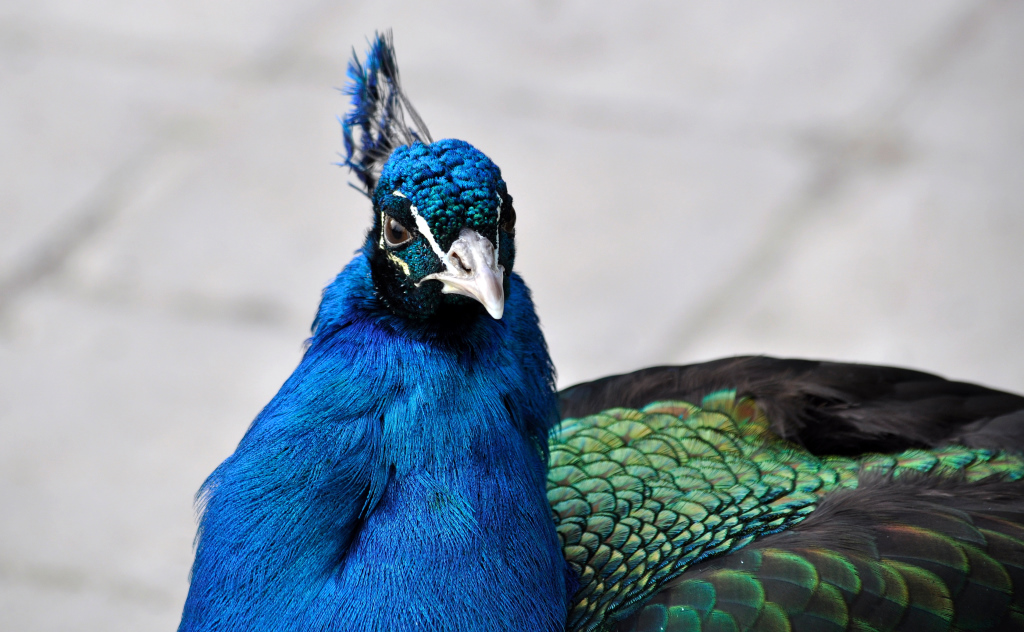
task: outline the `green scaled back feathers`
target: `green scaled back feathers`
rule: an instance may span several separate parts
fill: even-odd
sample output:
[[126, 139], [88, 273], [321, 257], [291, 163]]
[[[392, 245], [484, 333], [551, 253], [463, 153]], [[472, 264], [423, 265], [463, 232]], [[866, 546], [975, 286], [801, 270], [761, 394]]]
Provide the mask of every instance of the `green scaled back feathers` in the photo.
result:
[[[888, 537], [903, 541], [904, 559], [862, 559], [821, 549], [796, 552], [761, 548], [722, 558], [760, 538], [789, 529], [807, 518], [828, 492], [856, 489], [861, 476], [942, 476], [970, 482], [997, 476], [1013, 480], [1024, 478], [1024, 459], [1018, 455], [954, 446], [931, 451], [911, 450], [894, 455], [869, 454], [858, 458], [818, 457], [776, 436], [755, 401], [735, 397], [735, 391], [720, 391], [705, 397], [699, 406], [679, 401], [656, 402], [639, 410], [618, 408], [581, 418], [564, 420], [552, 434], [548, 492], [565, 556], [580, 581], [567, 621], [567, 630], [596, 631], [615, 621], [628, 620], [628, 629], [638, 632], [697, 630], [797, 630], [802, 615], [824, 629], [887, 629], [885, 621], [904, 621], [911, 606], [924, 622], [941, 624], [907, 629], [950, 629], [952, 592], [969, 589], [965, 567], [980, 568], [980, 583], [1009, 599], [1008, 574], [984, 549], [992, 546], [1024, 551], [1024, 533], [1015, 536], [966, 525], [966, 543], [913, 526], [892, 525]], [[851, 621], [849, 603], [861, 593], [870, 593], [896, 614]], [[728, 566], [693, 579], [682, 572], [714, 559], [728, 559]], [[929, 563], [961, 571], [953, 586], [933, 587], [941, 575]]]

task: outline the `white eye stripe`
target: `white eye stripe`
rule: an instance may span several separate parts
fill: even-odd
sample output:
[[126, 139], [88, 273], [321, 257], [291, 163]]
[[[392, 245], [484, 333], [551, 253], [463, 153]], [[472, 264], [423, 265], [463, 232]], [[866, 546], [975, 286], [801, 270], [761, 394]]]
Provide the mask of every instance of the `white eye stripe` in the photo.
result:
[[409, 265], [403, 260], [399, 257], [390, 251], [386, 251], [387, 257], [395, 263], [400, 266], [401, 269], [406, 276], [411, 276], [411, 271]]
[[[409, 205], [411, 209], [417, 229], [427, 240], [432, 249], [443, 262], [446, 260], [446, 255], [439, 247], [426, 220], [419, 213], [414, 205]], [[408, 197], [398, 190], [394, 190], [391, 195], [408, 200]]]
[[[448, 256], [439, 246], [434, 237], [430, 227], [425, 218], [420, 214], [414, 205], [410, 205], [410, 209], [413, 215], [417, 230], [424, 236], [433, 251], [446, 266], [447, 264]], [[496, 191], [496, 197], [498, 201], [498, 223], [500, 226], [501, 216], [501, 209], [503, 205], [503, 199], [500, 193]], [[500, 229], [496, 233], [496, 240], [495, 257], [500, 251]], [[409, 198], [396, 189], [391, 195], [405, 199]]]
[[495, 258], [497, 259], [500, 253], [500, 237], [501, 213], [503, 205], [503, 199], [499, 191], [496, 191], [496, 196], [498, 201], [497, 214], [497, 223], [498, 229], [496, 229], [495, 248]]
[[436, 241], [433, 235], [429, 225], [424, 217], [420, 215], [417, 209], [414, 205], [409, 205], [418, 231], [423, 235], [434, 252], [444, 264], [447, 262], [447, 254], [442, 251]]
[[[411, 272], [409, 265], [402, 259], [385, 247], [385, 240], [383, 230], [379, 242], [379, 246], [381, 251], [385, 252], [387, 257], [398, 265], [399, 265], [406, 276], [410, 276]], [[382, 224], [387, 221], [388, 216], [382, 212], [381, 215], [381, 220]]]

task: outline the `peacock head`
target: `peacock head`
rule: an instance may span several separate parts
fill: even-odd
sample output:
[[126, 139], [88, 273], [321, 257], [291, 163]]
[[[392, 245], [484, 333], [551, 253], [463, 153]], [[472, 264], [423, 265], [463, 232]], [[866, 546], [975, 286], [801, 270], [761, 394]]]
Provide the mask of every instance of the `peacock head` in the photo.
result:
[[495, 319], [501, 318], [514, 259], [515, 210], [499, 169], [486, 155], [464, 141], [449, 139], [427, 144], [417, 142], [397, 147], [384, 165], [373, 191], [374, 223], [365, 245], [378, 295], [391, 310], [407, 317], [426, 319], [445, 309], [484, 310]]
[[374, 222], [364, 247], [377, 295], [392, 312], [422, 321], [451, 310], [485, 311], [497, 320], [502, 317], [514, 256], [515, 210], [498, 167], [484, 154], [464, 141], [450, 139], [433, 142], [429, 132], [401, 88], [391, 34], [376, 34], [363, 63], [354, 53], [347, 72], [349, 80], [344, 92], [351, 96], [351, 109], [342, 120], [346, 155], [342, 164], [350, 168], [373, 203]]

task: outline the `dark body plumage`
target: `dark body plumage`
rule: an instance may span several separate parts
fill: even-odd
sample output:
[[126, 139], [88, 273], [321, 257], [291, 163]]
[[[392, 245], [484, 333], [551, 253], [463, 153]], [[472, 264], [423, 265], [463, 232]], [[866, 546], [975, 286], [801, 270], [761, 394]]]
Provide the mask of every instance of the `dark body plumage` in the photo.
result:
[[349, 66], [354, 109], [344, 120], [346, 159], [373, 203], [373, 220], [362, 250], [325, 291], [303, 361], [200, 491], [203, 508], [189, 594], [179, 630], [460, 630], [498, 631], [621, 630], [677, 632], [684, 630], [1024, 630], [1024, 398], [903, 369], [768, 358], [737, 358], [686, 367], [660, 367], [555, 391], [551, 364], [526, 285], [514, 272], [516, 211], [498, 166], [467, 142], [432, 139], [401, 90], [390, 38], [377, 37], [366, 62]]
[[616, 406], [638, 408], [653, 401], [671, 399], [698, 401], [710, 392], [733, 388], [739, 397], [752, 397], [767, 413], [778, 436], [796, 442], [816, 454], [850, 455], [874, 451], [893, 451], [958, 443], [974, 447], [1001, 448], [1024, 445], [1024, 397], [971, 384], [949, 381], [931, 374], [901, 368], [767, 357], [735, 357], [690, 366], [654, 367], [623, 375], [611, 376], [569, 388], [559, 394], [561, 415], [565, 417], [578, 417]]
[[[559, 393], [562, 415], [587, 419], [628, 416], [609, 407], [650, 408], [653, 400], [682, 400], [701, 403], [708, 418], [692, 424], [707, 429], [762, 424], [761, 430], [748, 435], [766, 456], [734, 467], [723, 482], [715, 471], [721, 459], [703, 460], [703, 479], [679, 486], [686, 465], [709, 455], [706, 445], [723, 446], [721, 435], [705, 435], [706, 444], [683, 447], [683, 459], [636, 427], [618, 432], [631, 435], [627, 443], [604, 439], [620, 463], [632, 460], [633, 467], [652, 466], [622, 450], [628, 442], [675, 476], [668, 487], [697, 490], [706, 513], [740, 523], [711, 537], [713, 552], [698, 551], [695, 562], [684, 561], [681, 575], [664, 567], [657, 543], [674, 539], [672, 550], [693, 546], [694, 540], [663, 509], [695, 499], [683, 493], [659, 503], [620, 494], [613, 486], [600, 489], [612, 496], [613, 515], [624, 515], [620, 496], [649, 509], [631, 510], [630, 533], [616, 545], [625, 551], [618, 568], [601, 571], [638, 582], [653, 580], [658, 585], [635, 604], [612, 600], [606, 618], [627, 615], [613, 624], [616, 630], [675, 632], [685, 630], [1024, 630], [1024, 467], [1021, 435], [1024, 397], [900, 368], [742, 356], [684, 367], [658, 367], [578, 385]], [[789, 523], [776, 532], [755, 526], [755, 536], [741, 545], [756, 513], [705, 492], [744, 489], [751, 479], [762, 483], [783, 458], [796, 473], [806, 471], [809, 484], [782, 484], [771, 494]], [[593, 490], [588, 476], [566, 484], [566, 474], [553, 468], [548, 491], [557, 510], [568, 489]], [[604, 525], [592, 506], [564, 512], [587, 516], [580, 531], [559, 526], [577, 544]], [[573, 610], [577, 629], [602, 629], [601, 619], [588, 618], [577, 595]], [[835, 486], [813, 476], [834, 469], [849, 479]], [[592, 566], [593, 552], [575, 547], [580, 566]], [[665, 492], [650, 489], [650, 475], [643, 495], [666, 500]], [[634, 571], [654, 559], [663, 566]], [[626, 557], [645, 550], [632, 565]], [[699, 510], [703, 526], [713, 522]], [[606, 472], [609, 464], [593, 460]]]

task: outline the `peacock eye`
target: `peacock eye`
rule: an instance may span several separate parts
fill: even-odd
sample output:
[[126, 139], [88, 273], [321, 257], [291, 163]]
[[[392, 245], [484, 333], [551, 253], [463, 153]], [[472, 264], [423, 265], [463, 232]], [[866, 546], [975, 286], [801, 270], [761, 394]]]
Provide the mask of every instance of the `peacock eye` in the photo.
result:
[[503, 215], [500, 226], [503, 231], [507, 233], [512, 233], [514, 230], [516, 222], [516, 214], [514, 209], [511, 204], [507, 204], [503, 210], [502, 208], [502, 215]]
[[412, 240], [414, 234], [393, 218], [384, 214], [384, 239], [388, 246], [395, 247], [403, 245]]

